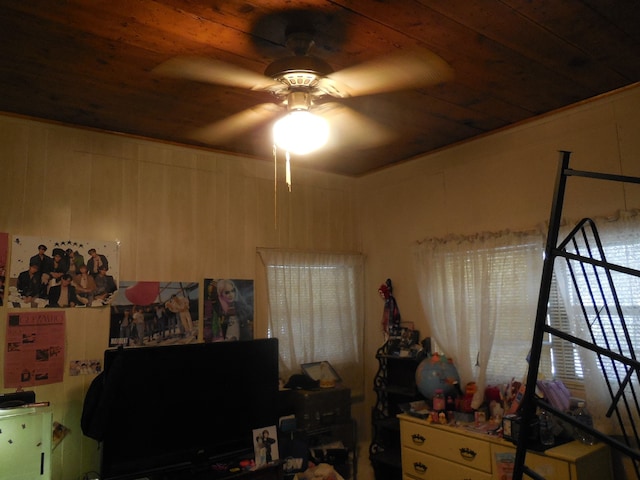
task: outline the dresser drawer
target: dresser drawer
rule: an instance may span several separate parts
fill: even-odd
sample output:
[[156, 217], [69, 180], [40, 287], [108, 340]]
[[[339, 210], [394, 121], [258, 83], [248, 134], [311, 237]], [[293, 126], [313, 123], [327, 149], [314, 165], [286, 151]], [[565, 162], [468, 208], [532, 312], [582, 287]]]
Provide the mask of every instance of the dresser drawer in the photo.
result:
[[[526, 454], [525, 465], [533, 470], [547, 480], [570, 480], [571, 476], [568, 463], [558, 459], [551, 458], [542, 454], [536, 454], [530, 452]], [[515, 449], [496, 445], [492, 445], [492, 453], [495, 460], [496, 458], [496, 474], [500, 471], [497, 461], [499, 455], [507, 454], [513, 460], [515, 460]], [[500, 476], [494, 477], [499, 480]], [[601, 477], [592, 477], [596, 479]]]
[[413, 449], [452, 461], [456, 463], [490, 473], [492, 469], [492, 460], [490, 444], [485, 441], [446, 430], [410, 422], [401, 422], [401, 437], [403, 452], [408, 448]]
[[403, 448], [402, 453], [402, 467], [404, 478], [412, 480], [418, 479], [457, 480], [492, 480], [491, 474], [474, 469], [458, 463], [454, 463], [431, 455], [407, 448]]

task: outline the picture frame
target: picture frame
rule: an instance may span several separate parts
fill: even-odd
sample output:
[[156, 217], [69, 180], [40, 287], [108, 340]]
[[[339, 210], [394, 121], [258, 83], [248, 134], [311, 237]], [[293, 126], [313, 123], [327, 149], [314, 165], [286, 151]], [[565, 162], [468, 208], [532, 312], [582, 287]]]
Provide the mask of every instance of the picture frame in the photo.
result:
[[279, 453], [277, 427], [273, 425], [265, 427], [253, 429], [255, 463], [256, 467], [259, 467], [270, 464], [279, 460]]
[[419, 342], [419, 331], [415, 330], [413, 322], [403, 322], [396, 326], [392, 326], [389, 331], [388, 346], [388, 352], [393, 355], [410, 356], [411, 352]]
[[328, 361], [319, 361], [321, 362], [316, 362], [301, 364], [301, 366], [303, 373], [312, 379], [317, 381], [324, 380], [331, 380], [336, 383], [341, 382], [342, 379]]

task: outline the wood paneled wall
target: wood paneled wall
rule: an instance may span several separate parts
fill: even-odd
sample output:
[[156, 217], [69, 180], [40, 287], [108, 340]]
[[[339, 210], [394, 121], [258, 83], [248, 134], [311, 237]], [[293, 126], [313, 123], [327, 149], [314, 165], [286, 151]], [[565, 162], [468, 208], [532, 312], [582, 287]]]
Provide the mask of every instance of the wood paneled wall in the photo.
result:
[[[2, 198], [0, 205], [0, 231], [27, 236], [45, 235], [120, 242], [120, 280], [201, 281], [205, 278], [247, 278], [256, 280], [256, 337], [266, 337], [267, 322], [262, 279], [257, 273], [256, 246], [328, 251], [360, 251], [359, 231], [356, 212], [355, 179], [310, 171], [294, 161], [292, 193], [286, 190], [282, 157], [278, 165], [277, 196], [274, 191], [274, 162], [242, 158], [108, 134], [71, 128], [2, 115], [0, 119], [0, 163]], [[55, 420], [71, 428], [72, 432], [53, 453], [54, 480], [80, 479], [84, 472], [98, 469], [99, 455], [96, 443], [82, 436], [80, 418], [84, 395], [92, 376], [66, 377], [63, 383], [37, 388], [37, 399], [52, 402]], [[108, 309], [80, 310], [67, 311], [66, 360], [101, 358], [108, 345]], [[7, 307], [0, 309], [0, 337], [4, 336]], [[5, 384], [0, 370], [0, 388]], [[195, 419], [201, 412], [189, 412]], [[5, 345], [3, 341], [0, 351], [3, 357]]]
[[[453, 146], [436, 153], [412, 160], [392, 168], [362, 177], [358, 182], [363, 249], [367, 257], [366, 283], [368, 322], [365, 328], [365, 378], [369, 381], [376, 372], [375, 352], [382, 342], [381, 321], [383, 303], [376, 293], [379, 285], [389, 278], [393, 279], [395, 295], [404, 321], [414, 322], [422, 337], [429, 336], [427, 320], [420, 302], [415, 280], [411, 247], [419, 240], [451, 234], [472, 234], [483, 231], [526, 230], [538, 227], [546, 233], [560, 149], [572, 151], [572, 168], [640, 177], [640, 84], [630, 89], [625, 89], [472, 141]], [[586, 216], [609, 216], [619, 211], [640, 208], [640, 185], [616, 184], [586, 179], [574, 179], [569, 182], [564, 211], [566, 221], [571, 222]], [[371, 392], [364, 405], [365, 412], [373, 404], [374, 396]]]

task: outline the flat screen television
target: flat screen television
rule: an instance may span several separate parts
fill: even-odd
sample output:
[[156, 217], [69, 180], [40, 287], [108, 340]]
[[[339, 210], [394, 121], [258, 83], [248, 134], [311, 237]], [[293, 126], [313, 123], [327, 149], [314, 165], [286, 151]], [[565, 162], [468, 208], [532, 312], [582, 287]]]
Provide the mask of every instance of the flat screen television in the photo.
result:
[[227, 458], [253, 452], [253, 429], [276, 425], [278, 412], [278, 339], [255, 340], [106, 350], [104, 359], [105, 373], [109, 385], [107, 409], [108, 420], [101, 446], [101, 478], [107, 480], [116, 479], [161, 478], [159, 472], [176, 471], [206, 467]]

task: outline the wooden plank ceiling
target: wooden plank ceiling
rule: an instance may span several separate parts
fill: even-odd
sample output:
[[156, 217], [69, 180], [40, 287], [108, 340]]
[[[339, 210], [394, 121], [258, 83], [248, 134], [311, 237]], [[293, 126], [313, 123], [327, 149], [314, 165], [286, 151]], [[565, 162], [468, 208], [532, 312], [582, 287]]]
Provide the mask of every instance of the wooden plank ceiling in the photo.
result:
[[341, 99], [341, 103], [395, 133], [385, 145], [366, 147], [346, 142], [294, 160], [316, 169], [349, 175], [360, 175], [640, 81], [640, 2], [629, 0], [422, 0], [250, 1], [178, 0], [0, 0], [0, 111], [240, 154], [272, 160], [270, 121], [211, 143], [193, 139], [192, 132], [274, 98], [271, 93], [159, 75], [152, 70], [174, 56], [201, 55], [260, 74], [273, 61], [291, 54], [285, 45], [285, 30], [298, 26], [313, 29], [315, 45], [311, 53], [329, 63], [336, 71], [390, 54], [429, 49], [451, 66], [454, 77], [440, 84]]

